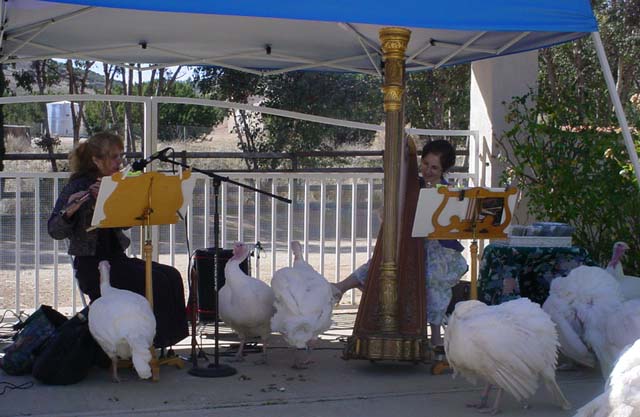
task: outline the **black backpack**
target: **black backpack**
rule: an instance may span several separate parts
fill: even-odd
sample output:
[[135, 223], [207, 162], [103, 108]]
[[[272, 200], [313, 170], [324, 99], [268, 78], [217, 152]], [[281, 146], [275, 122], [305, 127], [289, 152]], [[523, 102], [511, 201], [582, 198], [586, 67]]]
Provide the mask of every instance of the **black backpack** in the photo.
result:
[[32, 370], [32, 375], [42, 383], [54, 385], [66, 385], [79, 382], [87, 376], [90, 368], [95, 364], [108, 366], [110, 361], [89, 332], [88, 322], [89, 306], [68, 320], [57, 329], [55, 333], [47, 342], [44, 348], [37, 357]]
[[7, 374], [14, 375], [22, 375], [31, 372], [35, 359], [44, 347], [49, 339], [55, 334], [57, 328], [67, 321], [66, 317], [48, 305], [41, 305], [39, 309], [29, 316], [24, 322], [20, 322], [12, 328], [18, 332], [13, 337], [14, 342], [4, 349], [5, 356], [0, 359], [0, 366]]

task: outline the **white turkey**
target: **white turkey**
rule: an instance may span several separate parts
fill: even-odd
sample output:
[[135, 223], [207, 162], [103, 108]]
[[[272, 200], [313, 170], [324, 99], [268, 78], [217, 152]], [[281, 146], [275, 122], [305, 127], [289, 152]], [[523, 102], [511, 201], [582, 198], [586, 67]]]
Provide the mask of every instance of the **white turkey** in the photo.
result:
[[600, 395], [579, 409], [574, 417], [636, 417], [640, 411], [640, 339], [633, 343], [622, 355], [617, 361], [605, 386], [605, 391]]
[[556, 403], [564, 409], [569, 409], [570, 405], [557, 384], [555, 378], [558, 342], [555, 326], [547, 314], [536, 304], [525, 297], [494, 306], [488, 306], [476, 300], [458, 302], [449, 321], [445, 335], [445, 350], [447, 359], [455, 374], [460, 373], [474, 385], [479, 378], [488, 382], [479, 404], [469, 405], [482, 409], [487, 409], [489, 393], [492, 385], [498, 386], [498, 390], [493, 406], [487, 410], [493, 414], [498, 412], [502, 391], [506, 390], [520, 402], [524, 402], [536, 392], [541, 379]]
[[91, 304], [88, 322], [91, 334], [111, 360], [112, 377], [114, 382], [119, 382], [117, 371], [117, 359], [132, 359], [133, 365], [140, 378], [145, 379], [152, 377], [150, 362], [152, 358], [151, 351], [156, 330], [156, 321], [151, 306], [146, 298], [134, 292], [110, 287], [110, 262], [101, 260], [98, 267], [100, 272], [100, 286], [101, 296]]
[[584, 339], [584, 330], [582, 322], [578, 318], [574, 309], [564, 301], [561, 297], [551, 294], [547, 298], [542, 307], [556, 325], [560, 346], [560, 350], [565, 356], [578, 363], [591, 368], [596, 367], [597, 359], [593, 353], [585, 343]]
[[630, 249], [628, 245], [624, 242], [619, 241], [614, 243], [611, 260], [608, 264], [606, 269], [610, 274], [614, 276], [619, 283], [622, 295], [628, 300], [633, 299], [640, 298], [640, 277], [625, 274], [621, 262], [625, 255], [626, 251]]
[[[332, 287], [325, 277], [318, 273], [304, 260], [300, 243], [293, 240], [291, 247], [294, 254], [294, 261], [293, 266], [280, 269], [274, 273], [271, 284], [275, 294], [275, 301], [276, 313], [271, 320], [272, 329], [282, 334], [289, 345], [297, 349], [308, 349], [309, 342], [316, 339], [318, 335], [331, 327], [331, 316], [335, 301]], [[294, 354], [294, 368], [304, 368], [310, 361], [299, 361], [296, 354]]]
[[556, 323], [562, 345], [560, 350], [573, 360], [592, 367], [594, 362], [590, 356], [590, 352], [596, 356], [600, 365], [603, 377], [607, 378], [622, 349], [640, 337], [640, 300], [625, 301], [622, 296], [618, 282], [604, 269], [597, 267], [581, 266], [574, 269], [565, 277], [558, 277], [553, 280], [550, 289], [550, 295], [542, 307]]
[[594, 367], [597, 360], [588, 343], [584, 338], [585, 333], [584, 324], [578, 315], [579, 310], [583, 311], [593, 305], [596, 301], [613, 300], [622, 301], [618, 283], [600, 267], [581, 266], [571, 270], [567, 276], [555, 278], [551, 283], [548, 297], [542, 307], [556, 324], [562, 353], [576, 362], [589, 367]]
[[608, 378], [615, 363], [626, 347], [640, 338], [640, 299], [622, 302], [618, 301], [602, 301], [578, 310], [577, 314], [584, 324], [585, 332], [584, 339], [598, 357], [603, 377]]
[[225, 268], [225, 284], [219, 291], [219, 317], [236, 332], [240, 340], [240, 345], [235, 360], [239, 361], [243, 360], [243, 348], [247, 339], [259, 336], [262, 340], [263, 346], [262, 352], [263, 356], [262, 362], [266, 364], [267, 352], [267, 340], [271, 332], [270, 321], [275, 311], [273, 306], [274, 300], [274, 292], [268, 284], [246, 274], [240, 267], [241, 262], [247, 258], [254, 247], [240, 242], [234, 244], [233, 255], [227, 262]]

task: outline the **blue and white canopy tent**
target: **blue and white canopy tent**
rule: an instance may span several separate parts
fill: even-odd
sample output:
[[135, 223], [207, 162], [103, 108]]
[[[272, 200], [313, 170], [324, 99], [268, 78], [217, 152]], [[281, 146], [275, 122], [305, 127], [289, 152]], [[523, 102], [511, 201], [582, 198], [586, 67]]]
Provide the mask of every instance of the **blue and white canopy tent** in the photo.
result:
[[576, 39], [598, 29], [588, 1], [463, 1], [443, 2], [411, 0], [394, 5], [378, 1], [346, 1], [330, 0], [314, 3], [294, 1], [270, 1], [254, 0], [221, 2], [183, 1], [115, 0], [46, 2], [29, 0], [9, 0], [5, 8], [6, 25], [3, 60], [17, 54], [21, 58], [70, 57], [89, 58], [105, 62], [125, 63], [138, 62], [164, 65], [209, 64], [240, 68], [246, 71], [268, 74], [275, 70], [291, 70], [312, 68], [377, 73], [380, 56], [379, 28], [393, 26], [411, 29], [411, 39], [407, 51], [407, 71], [416, 71], [539, 48]]
[[[447, 2], [426, 0], [407, 0], [397, 3], [367, 0], [326, 0], [315, 3], [293, 0], [198, 1], [194, 0], [70, 0], [57, 2], [34, 0], [7, 0], [0, 3], [1, 28], [0, 63], [7, 63], [52, 58], [70, 58], [102, 61], [127, 67], [132, 63], [145, 64], [144, 70], [180, 65], [211, 65], [267, 75], [300, 70], [357, 72], [378, 75], [384, 79], [386, 123], [385, 168], [385, 219], [398, 219], [397, 198], [400, 146], [403, 127], [401, 107], [405, 72], [419, 71], [547, 47], [591, 35], [593, 40], [633, 166], [640, 186], [640, 165], [598, 32], [597, 23], [588, 0], [452, 0]], [[370, 359], [398, 358], [415, 360], [414, 351], [388, 356], [384, 351], [390, 346], [413, 347], [418, 339], [399, 334], [395, 268], [396, 245], [386, 243], [383, 252], [383, 266], [380, 280], [385, 282], [380, 300], [381, 334], [355, 341], [369, 344]], [[397, 242], [396, 221], [384, 221], [384, 242]], [[153, 135], [153, 126], [149, 125], [145, 135]], [[9, 98], [1, 98], [0, 104], [14, 102]]]
[[600, 39], [597, 24], [588, 0], [513, 0], [506, 2], [498, 0], [477, 1], [473, 0], [440, 1], [406, 0], [398, 4], [366, 0], [329, 0], [313, 3], [290, 0], [199, 1], [195, 0], [69, 0], [65, 1], [9, 0], [0, 4], [2, 18], [0, 63], [52, 58], [88, 59], [127, 66], [131, 63], [149, 64], [143, 70], [180, 65], [212, 65], [267, 75], [298, 70], [322, 70], [357, 72], [380, 75], [382, 53], [378, 33], [381, 28], [395, 26], [409, 29], [412, 33], [406, 49], [405, 69], [408, 73], [542, 48], [592, 35], [622, 130], [625, 143], [640, 184], [640, 165]]

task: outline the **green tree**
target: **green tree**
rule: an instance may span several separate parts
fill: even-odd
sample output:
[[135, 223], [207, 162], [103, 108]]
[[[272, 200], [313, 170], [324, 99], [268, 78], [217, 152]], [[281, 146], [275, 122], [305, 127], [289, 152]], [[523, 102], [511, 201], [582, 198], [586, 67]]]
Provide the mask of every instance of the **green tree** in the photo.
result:
[[[573, 126], [567, 122], [575, 118], [575, 111], [566, 116], [558, 110], [556, 103], [548, 103], [543, 96], [535, 96], [531, 93], [513, 100], [509, 105], [508, 120], [513, 126], [498, 142], [513, 149], [512, 157], [507, 161], [510, 167], [504, 174], [505, 183], [516, 180], [523, 192], [528, 196], [530, 212], [542, 220], [567, 222], [575, 227], [574, 239], [577, 244], [586, 248], [594, 259], [604, 265], [611, 255], [611, 248], [616, 240], [626, 241], [632, 248], [624, 266], [637, 275], [640, 270], [640, 197], [632, 176], [622, 171], [614, 156], [626, 153], [619, 134], [615, 130], [598, 128], [590, 126]], [[577, 108], [579, 104], [575, 101], [564, 104], [569, 108]], [[528, 104], [533, 97], [535, 106]]]
[[[213, 127], [217, 125], [223, 120], [225, 113], [221, 108], [196, 105], [180, 104], [165, 104], [159, 104], [159, 127], [158, 140], [168, 140], [184, 136], [184, 132], [187, 132], [185, 139], [196, 137], [202, 130], [197, 127], [206, 127], [208, 132]], [[196, 97], [196, 92], [190, 82], [175, 82], [165, 94], [177, 97]]]
[[[382, 96], [379, 88], [380, 82], [378, 78], [357, 74], [324, 73], [314, 72], [293, 72], [270, 78], [267, 84], [263, 86], [265, 106], [334, 118], [377, 124], [383, 121]], [[280, 117], [264, 116], [265, 126], [269, 134], [261, 144], [261, 151], [282, 152], [293, 152], [309, 150], [330, 150], [345, 144], [354, 144], [367, 145], [374, 139], [374, 132], [334, 126]]]
[[[600, 66], [590, 37], [578, 41], [543, 50], [539, 54], [539, 84], [537, 93], [516, 98], [509, 104], [508, 120], [514, 126], [500, 141], [514, 149], [513, 158], [508, 162], [510, 169], [506, 176], [517, 179], [521, 187], [530, 198], [529, 210], [539, 218], [569, 222], [576, 227], [575, 241], [589, 250], [594, 259], [602, 264], [610, 257], [613, 241], [624, 240], [633, 248], [626, 260], [625, 268], [636, 276], [640, 273], [640, 198], [627, 151], [624, 146]], [[638, 126], [640, 119], [640, 67], [636, 64], [640, 59], [640, 0], [592, 2], [598, 21], [602, 40], [613, 74], [616, 87], [631, 127]], [[636, 148], [640, 150], [640, 138], [634, 133]], [[535, 104], [532, 108], [524, 104], [531, 98]]]
[[[194, 132], [199, 130], [193, 128], [202, 126], [209, 129], [220, 123], [224, 116], [224, 111], [218, 108], [194, 105], [176, 104], [159, 104], [159, 140], [169, 140], [182, 136], [182, 130], [177, 127], [187, 127], [191, 137], [195, 136]], [[106, 129], [121, 132], [125, 123], [125, 103], [119, 102], [114, 102], [107, 108], [103, 103], [93, 102], [88, 102], [84, 105], [88, 131], [92, 133]], [[198, 94], [189, 81], [178, 81], [169, 85], [165, 83], [164, 94], [168, 96], [197, 98]], [[142, 125], [143, 109], [141, 105], [131, 105], [128, 114], [132, 125]], [[113, 94], [123, 94], [123, 85], [116, 84], [111, 86], [109, 91]], [[152, 94], [155, 90], [150, 87], [151, 81], [143, 83], [141, 91]], [[132, 130], [139, 134], [143, 132]]]
[[[84, 61], [67, 59], [66, 64], [67, 74], [69, 89], [69, 94], [75, 95], [76, 94], [81, 95], [85, 93], [88, 79], [91, 69], [95, 62], [86, 60]], [[84, 102], [79, 102], [76, 112], [76, 107], [73, 102], [71, 106], [71, 111], [73, 127], [73, 141], [74, 147], [78, 145], [80, 137], [80, 129], [82, 121], [86, 122], [84, 115]]]
[[[583, 125], [598, 126], [615, 126], [617, 122], [591, 38], [587, 37], [581, 40], [542, 50], [539, 56], [539, 97], [564, 115], [565, 121], [573, 126]], [[616, 1], [592, 2], [598, 21], [602, 40], [616, 83], [616, 88], [631, 124], [638, 124], [638, 111], [630, 101], [631, 97], [640, 90], [640, 67], [636, 64], [640, 58], [640, 0]]]
[[406, 119], [413, 127], [441, 129], [468, 129], [469, 125], [470, 81], [470, 64], [462, 64], [457, 66], [441, 68], [431, 71], [410, 74], [407, 83], [407, 102], [405, 111]]
[[[379, 91], [379, 79], [357, 74], [348, 74], [309, 72], [295, 72], [269, 77], [260, 77], [231, 70], [206, 67], [198, 67], [194, 77], [194, 83], [200, 91], [212, 98], [244, 103], [248, 102], [250, 98], [257, 98], [264, 106], [328, 117], [354, 120], [371, 123], [380, 123], [382, 119], [381, 95]], [[230, 114], [235, 123], [235, 131], [238, 136], [238, 147], [245, 152], [289, 152], [331, 149], [344, 144], [370, 143], [374, 136], [373, 132], [355, 130], [269, 115], [251, 116], [244, 111], [237, 111]], [[256, 160], [247, 161], [247, 166], [257, 168], [262, 165]], [[265, 166], [275, 168], [280, 162], [272, 161]]]
[[[199, 91], [213, 99], [224, 100], [240, 103], [247, 103], [250, 97], [259, 94], [262, 88], [263, 79], [255, 75], [216, 67], [196, 67], [193, 77], [193, 83]], [[238, 148], [244, 152], [259, 152], [259, 146], [265, 133], [264, 126], [261, 118], [244, 110], [228, 112], [233, 121], [234, 131], [238, 138]], [[248, 168], [258, 168], [259, 162], [256, 160], [244, 159]]]
[[[195, 73], [194, 82], [198, 89], [213, 98], [244, 103], [257, 96], [262, 105], [279, 109], [292, 110], [315, 115], [378, 124], [384, 120], [380, 78], [358, 74], [315, 72], [293, 72], [271, 77], [263, 77], [220, 68], [198, 67]], [[268, 115], [250, 116], [244, 111], [236, 111], [229, 115], [234, 119], [239, 148], [246, 152], [289, 152], [333, 149], [343, 144], [368, 145], [374, 137], [374, 132], [338, 127]], [[469, 89], [469, 64], [428, 72], [409, 75], [407, 83], [406, 120], [410, 125], [426, 128], [468, 129]], [[247, 162], [248, 167], [259, 167], [259, 162]], [[272, 161], [268, 166], [274, 167], [278, 164]]]
[[[39, 95], [44, 95], [48, 89], [59, 82], [61, 78], [61, 72], [58, 63], [52, 60], [41, 60], [37, 61], [33, 61], [28, 69], [15, 72], [13, 75], [18, 86], [23, 88], [29, 92], [33, 92], [33, 84], [37, 85], [37, 91]], [[48, 124], [48, 117], [46, 107], [46, 103], [38, 103], [34, 106], [39, 109], [40, 118], [43, 122], [44, 133], [37, 144], [51, 155], [53, 155], [54, 146], [57, 144], [56, 139], [51, 137]], [[51, 163], [52, 171], [57, 172], [57, 166], [55, 158], [51, 158]], [[32, 115], [37, 112], [31, 110]]]

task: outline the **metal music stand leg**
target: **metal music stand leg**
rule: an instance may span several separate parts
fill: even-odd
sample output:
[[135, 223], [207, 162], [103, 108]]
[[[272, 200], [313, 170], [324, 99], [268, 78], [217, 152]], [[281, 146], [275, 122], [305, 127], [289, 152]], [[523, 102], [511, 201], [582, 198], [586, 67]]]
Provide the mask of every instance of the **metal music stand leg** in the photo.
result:
[[218, 278], [219, 246], [219, 210], [220, 180], [214, 178], [213, 182], [214, 192], [214, 242], [215, 246], [213, 262], [215, 297], [214, 348], [214, 363], [209, 365], [205, 368], [199, 367], [197, 357], [195, 354], [195, 325], [194, 314], [195, 308], [192, 308], [192, 361], [193, 367], [187, 372], [193, 376], [210, 378], [217, 377], [224, 377], [234, 375], [238, 370], [226, 364], [219, 364], [219, 297]]
[[477, 282], [478, 256], [478, 245], [474, 235], [474, 238], [470, 246], [471, 262], [470, 271], [471, 275], [470, 280], [470, 300], [477, 300], [478, 298]]
[[[145, 263], [145, 289], [146, 297], [152, 309], [154, 305], [153, 294], [152, 267], [152, 255], [153, 249], [151, 235], [151, 226], [148, 224], [144, 226], [145, 240], [144, 250], [143, 251]], [[158, 382], [160, 378], [160, 366], [167, 365], [171, 365], [181, 369], [184, 367], [183, 361], [179, 356], [158, 358], [155, 348], [152, 344], [150, 348], [152, 358], [150, 364], [152, 371], [152, 382]]]

